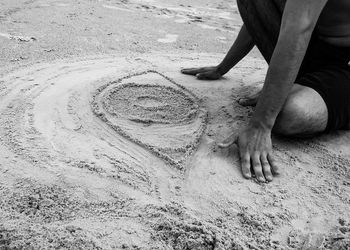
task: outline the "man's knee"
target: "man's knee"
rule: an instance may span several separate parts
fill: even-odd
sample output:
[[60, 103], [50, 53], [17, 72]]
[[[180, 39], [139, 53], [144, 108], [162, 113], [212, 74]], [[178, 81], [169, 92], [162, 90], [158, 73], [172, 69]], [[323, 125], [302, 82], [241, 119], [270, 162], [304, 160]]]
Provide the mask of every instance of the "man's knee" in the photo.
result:
[[298, 84], [294, 84], [293, 88], [276, 120], [273, 130], [275, 133], [289, 136], [308, 137], [322, 132], [326, 129], [328, 121], [328, 112], [327, 107], [323, 99], [316, 91], [311, 88], [303, 86]]
[[284, 106], [278, 116], [275, 123], [273, 130], [274, 133], [288, 136], [299, 135], [305, 130], [308, 123], [308, 115], [305, 111], [306, 102], [296, 94], [293, 94], [288, 97], [286, 102]]

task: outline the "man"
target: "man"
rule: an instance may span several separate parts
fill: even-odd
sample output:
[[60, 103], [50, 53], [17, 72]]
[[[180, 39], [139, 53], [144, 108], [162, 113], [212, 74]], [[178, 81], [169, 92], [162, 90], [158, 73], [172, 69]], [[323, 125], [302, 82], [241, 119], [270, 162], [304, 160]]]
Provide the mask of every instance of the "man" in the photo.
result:
[[[234, 43], [224, 59], [218, 66], [201, 68], [183, 69], [181, 73], [195, 75], [199, 79], [217, 79], [226, 73], [235, 65], [256, 45], [269, 65], [263, 88], [259, 96], [249, 100], [250, 104], [256, 104], [256, 109], [249, 123], [241, 132], [237, 141], [240, 154], [242, 172], [244, 177], [251, 178], [253, 170], [257, 180], [261, 182], [272, 181], [273, 175], [278, 173], [278, 166], [272, 154], [271, 131], [282, 135], [304, 137], [339, 129], [350, 129], [350, 123], [350, 46], [350, 0], [237, 0], [238, 7], [244, 23]], [[230, 137], [222, 146], [228, 146], [233, 143]]]

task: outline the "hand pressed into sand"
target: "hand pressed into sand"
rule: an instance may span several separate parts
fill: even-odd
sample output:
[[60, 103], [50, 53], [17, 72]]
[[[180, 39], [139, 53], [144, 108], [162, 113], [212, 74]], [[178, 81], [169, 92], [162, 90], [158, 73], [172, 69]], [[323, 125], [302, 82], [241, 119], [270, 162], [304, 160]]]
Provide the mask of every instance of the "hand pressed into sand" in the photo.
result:
[[271, 131], [258, 127], [260, 128], [248, 126], [240, 132], [238, 137], [234, 139], [232, 136], [219, 145], [221, 147], [227, 147], [233, 144], [233, 143], [237, 143], [239, 149], [239, 153], [241, 162], [241, 167], [243, 176], [248, 179], [252, 177], [252, 174], [255, 174], [256, 178], [260, 182], [272, 181], [274, 175], [278, 175], [278, 168], [276, 162], [273, 157], [272, 152]]
[[181, 72], [182, 73], [184, 74], [196, 76], [198, 80], [216, 80], [220, 78], [223, 74], [220, 73], [219, 70], [218, 66], [214, 66], [210, 67], [206, 67], [194, 68], [190, 68], [182, 69]]

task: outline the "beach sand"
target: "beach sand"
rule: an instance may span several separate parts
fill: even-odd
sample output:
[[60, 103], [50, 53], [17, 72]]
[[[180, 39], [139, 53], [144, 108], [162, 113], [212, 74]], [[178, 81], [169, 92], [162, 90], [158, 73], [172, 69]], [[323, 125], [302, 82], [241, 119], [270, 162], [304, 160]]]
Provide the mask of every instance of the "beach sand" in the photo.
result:
[[236, 145], [221, 150], [217, 145], [231, 134], [238, 134], [253, 112], [253, 108], [240, 106], [236, 100], [261, 86], [268, 67], [256, 49], [219, 81], [201, 81], [180, 73], [180, 68], [215, 65], [221, 60], [232, 43], [242, 22], [234, 1], [221, 1], [99, 0], [78, 1], [4, 0], [0, 4], [0, 171], [0, 249], [350, 249], [350, 132], [342, 131], [309, 139], [301, 140], [273, 137], [273, 148], [282, 173], [269, 184], [243, 179], [239, 167], [239, 160]]

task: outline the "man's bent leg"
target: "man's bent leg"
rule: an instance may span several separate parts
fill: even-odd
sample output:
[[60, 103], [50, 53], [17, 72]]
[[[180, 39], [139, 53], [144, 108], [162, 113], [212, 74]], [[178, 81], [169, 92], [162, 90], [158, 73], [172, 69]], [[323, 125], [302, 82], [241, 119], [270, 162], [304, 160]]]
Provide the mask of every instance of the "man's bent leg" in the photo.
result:
[[273, 130], [275, 133], [287, 136], [306, 137], [321, 133], [326, 130], [328, 119], [328, 112], [327, 107], [322, 97], [314, 89], [304, 86], [298, 84], [294, 84], [293, 88], [288, 97], [284, 106], [278, 116]]
[[255, 43], [267, 62], [269, 63], [271, 58], [278, 39], [283, 11], [285, 3], [285, 0], [237, 0], [237, 4], [243, 21]]

